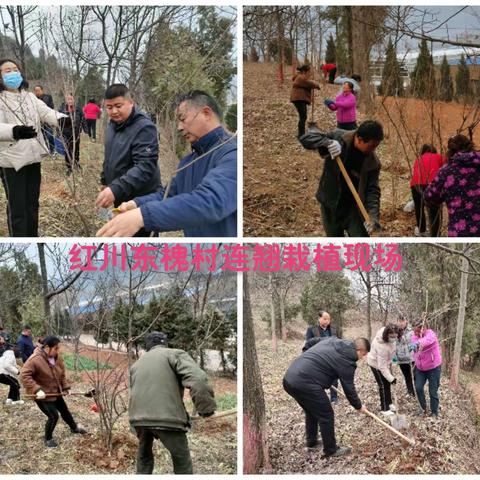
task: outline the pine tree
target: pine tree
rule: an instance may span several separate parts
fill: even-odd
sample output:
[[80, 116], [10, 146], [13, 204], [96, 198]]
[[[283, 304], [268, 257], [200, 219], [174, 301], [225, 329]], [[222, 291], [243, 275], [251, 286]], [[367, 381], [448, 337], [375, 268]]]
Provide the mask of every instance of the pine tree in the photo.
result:
[[386, 52], [386, 57], [385, 64], [382, 75], [381, 91], [384, 96], [402, 96], [404, 92], [403, 87], [403, 82], [400, 75], [400, 67], [396, 55], [396, 49], [390, 37]]
[[470, 73], [466, 61], [464, 54], [462, 53], [456, 76], [456, 97], [468, 97], [472, 95], [472, 91], [470, 83]]
[[330, 34], [329, 38], [328, 38], [326, 46], [325, 59], [325, 63], [331, 63], [335, 64], [336, 60], [336, 48], [335, 41], [332, 34]]
[[420, 45], [420, 50], [416, 65], [411, 77], [411, 89], [413, 97], [422, 98], [432, 98], [435, 94], [435, 80], [433, 60], [428, 48], [427, 42], [424, 38]]
[[440, 100], [448, 102], [452, 101], [453, 97], [453, 83], [450, 71], [450, 67], [448, 63], [446, 55], [444, 55], [441, 66], [440, 73], [439, 98]]

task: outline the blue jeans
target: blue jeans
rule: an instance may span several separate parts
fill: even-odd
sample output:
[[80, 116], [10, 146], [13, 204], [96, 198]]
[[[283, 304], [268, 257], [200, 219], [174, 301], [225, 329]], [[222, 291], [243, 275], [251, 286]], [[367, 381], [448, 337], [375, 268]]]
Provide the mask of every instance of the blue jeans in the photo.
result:
[[426, 412], [426, 401], [424, 391], [425, 384], [428, 380], [428, 385], [430, 400], [430, 409], [432, 414], [438, 414], [439, 404], [439, 397], [438, 390], [440, 385], [441, 371], [441, 365], [435, 368], [427, 371], [421, 371], [416, 368], [415, 371], [415, 387], [418, 400], [422, 409]]

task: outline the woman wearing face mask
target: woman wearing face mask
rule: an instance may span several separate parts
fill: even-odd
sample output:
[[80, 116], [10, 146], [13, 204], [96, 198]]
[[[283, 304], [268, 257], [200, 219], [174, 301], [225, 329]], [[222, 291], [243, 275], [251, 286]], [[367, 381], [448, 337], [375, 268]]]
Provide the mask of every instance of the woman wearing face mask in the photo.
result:
[[396, 343], [399, 337], [397, 327], [389, 323], [386, 327], [382, 327], [377, 333], [372, 342], [370, 352], [368, 353], [367, 362], [373, 373], [379, 388], [381, 413], [386, 416], [393, 415], [393, 410], [391, 390], [391, 386], [396, 383], [396, 378], [392, 375], [391, 370], [392, 361], [396, 351]]
[[9, 235], [15, 237], [38, 237], [38, 217], [41, 176], [41, 155], [48, 154], [49, 150], [40, 132], [42, 122], [55, 127], [59, 124], [57, 118], [61, 116], [51, 109], [33, 94], [26, 91], [27, 84], [17, 64], [13, 60], [3, 59], [0, 63], [0, 172], [8, 203], [7, 212]]
[[60, 350], [60, 340], [54, 336], [48, 336], [44, 339], [42, 348], [37, 348], [21, 369], [20, 378], [28, 394], [35, 395], [35, 401], [40, 409], [47, 417], [47, 421], [45, 425], [45, 445], [49, 448], [55, 448], [59, 445], [53, 438], [53, 432], [59, 419], [59, 413], [73, 434], [86, 434], [86, 431], [78, 426], [68, 408], [63, 396], [69, 393], [70, 387], [65, 376], [65, 366], [59, 354]]
[[424, 389], [427, 380], [430, 399], [430, 415], [435, 418], [438, 418], [439, 408], [439, 395], [438, 391], [440, 386], [442, 358], [438, 339], [434, 331], [428, 328], [426, 321], [419, 320], [414, 323], [413, 334], [411, 340], [411, 349], [414, 353], [415, 369], [415, 388], [418, 400], [421, 408], [418, 414], [423, 416], [427, 414], [427, 407]]

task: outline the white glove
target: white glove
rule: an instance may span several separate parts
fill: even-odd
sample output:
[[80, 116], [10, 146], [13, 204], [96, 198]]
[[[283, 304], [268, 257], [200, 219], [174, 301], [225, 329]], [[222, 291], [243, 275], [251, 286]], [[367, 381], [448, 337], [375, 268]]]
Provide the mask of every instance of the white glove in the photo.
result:
[[38, 399], [42, 399], [46, 398], [46, 393], [42, 390], [40, 390], [36, 392], [36, 398]]
[[330, 144], [327, 147], [328, 150], [332, 158], [334, 158], [340, 155], [341, 151], [341, 146], [339, 142], [335, 140], [331, 140]]

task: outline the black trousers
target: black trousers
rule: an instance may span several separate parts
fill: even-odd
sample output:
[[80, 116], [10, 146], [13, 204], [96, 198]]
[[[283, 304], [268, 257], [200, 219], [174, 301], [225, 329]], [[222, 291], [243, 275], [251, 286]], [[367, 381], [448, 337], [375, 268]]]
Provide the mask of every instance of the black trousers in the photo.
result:
[[89, 137], [95, 139], [96, 139], [96, 119], [86, 119], [87, 132]]
[[10, 386], [8, 396], [7, 398], [13, 400], [11, 401], [16, 401], [20, 400], [20, 385], [16, 378], [10, 375], [6, 374], [0, 374], [0, 383]]
[[41, 163], [34, 163], [23, 167], [18, 172], [13, 168], [1, 168], [0, 172], [7, 199], [7, 217], [9, 233], [10, 237], [38, 237], [38, 222], [39, 202], [41, 179]]
[[358, 128], [356, 122], [344, 122], [346, 123], [337, 122], [337, 128], [350, 131], [355, 130]]
[[329, 71], [329, 82], [330, 84], [334, 84], [335, 77], [337, 70], [337, 68], [335, 68]]
[[61, 396], [56, 398], [56, 400], [52, 402], [50, 401], [36, 400], [36, 402], [41, 411], [48, 417], [47, 421], [45, 425], [45, 440], [48, 440], [52, 439], [53, 433], [59, 418], [59, 414], [71, 430], [76, 430], [77, 425], [63, 397]]
[[413, 364], [405, 363], [400, 363], [399, 366], [404, 377], [407, 388], [408, 394], [415, 396], [415, 391], [413, 383], [413, 368], [414, 368]]
[[305, 134], [305, 127], [307, 119], [307, 107], [308, 103], [304, 101], [294, 101], [293, 103], [295, 107], [297, 110], [299, 116], [298, 127], [298, 137], [299, 137]]
[[286, 392], [295, 399], [305, 412], [305, 420], [307, 444], [312, 444], [317, 440], [319, 426], [323, 443], [324, 454], [329, 455], [336, 452], [337, 448], [334, 425], [334, 412], [330, 400], [322, 387], [311, 387], [304, 390], [291, 385], [284, 379], [283, 386]]
[[155, 439], [159, 439], [169, 452], [171, 457], [175, 474], [193, 474], [193, 468], [186, 433], [181, 431], [176, 431], [164, 430], [146, 427], [135, 427], [139, 443], [137, 458], [137, 474], [152, 474], [154, 466], [153, 443]]
[[75, 134], [65, 135], [64, 139], [65, 143], [65, 161], [68, 172], [72, 172], [73, 166], [78, 167], [80, 166], [80, 132], [75, 132]]
[[414, 202], [416, 222], [420, 233], [426, 233], [426, 225], [425, 208], [428, 212], [430, 227], [430, 236], [438, 238], [441, 224], [441, 212], [440, 208], [430, 206], [426, 207], [424, 197], [424, 192], [426, 188], [426, 185], [418, 185], [411, 188], [412, 197]]
[[365, 228], [363, 219], [357, 207], [353, 206], [348, 213], [339, 216], [338, 213], [331, 210], [321, 205], [321, 209], [324, 229], [327, 237], [344, 237], [346, 231], [349, 237], [369, 237], [369, 235]]
[[373, 371], [374, 376], [379, 388], [380, 397], [381, 411], [388, 411], [391, 403], [392, 405], [391, 385], [385, 378], [379, 370], [371, 366], [372, 373]]

